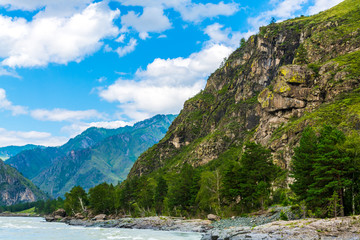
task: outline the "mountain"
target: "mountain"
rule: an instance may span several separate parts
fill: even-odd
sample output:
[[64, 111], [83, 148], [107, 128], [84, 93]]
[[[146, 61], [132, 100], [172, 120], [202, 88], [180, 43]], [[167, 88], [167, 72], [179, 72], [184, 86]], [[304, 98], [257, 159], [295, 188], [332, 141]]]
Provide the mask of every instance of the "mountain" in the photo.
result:
[[26, 177], [30, 179], [44, 191], [55, 197], [62, 196], [74, 186], [78, 185], [82, 186], [86, 190], [105, 181], [106, 182], [115, 184], [121, 180], [125, 179], [134, 162], [140, 154], [156, 143], [163, 137], [176, 115], [158, 115], [154, 117], [132, 125], [116, 129], [90, 128], [61, 146], [56, 148], [52, 147], [47, 148], [24, 151], [6, 161], [6, 163], [14, 167]]
[[1, 159], [0, 161], [0, 206], [7, 205], [11, 205], [19, 203], [28, 202], [33, 202], [39, 200], [44, 200], [48, 198], [48, 196], [38, 188], [29, 180], [24, 177], [15, 169], [10, 166], [6, 165]]
[[0, 157], [1, 159], [5, 160], [25, 150], [31, 150], [42, 146], [35, 145], [29, 144], [28, 145], [22, 146], [14, 146], [0, 147]]
[[260, 29], [259, 33], [242, 42], [240, 48], [231, 54], [224, 64], [211, 75], [204, 90], [186, 102], [182, 111], [174, 121], [163, 139], [139, 157], [129, 173], [129, 179], [139, 176], [175, 173], [179, 171], [179, 167], [187, 163], [195, 167], [203, 169], [210, 166], [217, 167], [229, 160], [238, 160], [243, 148], [243, 143], [249, 139], [270, 148], [276, 164], [287, 170], [293, 153], [293, 147], [298, 143], [301, 133], [307, 125], [317, 127], [325, 123], [333, 125], [347, 134], [360, 132], [360, 7], [360, 0], [345, 0], [337, 6], [314, 16], [297, 18], [279, 23], [273, 23]]

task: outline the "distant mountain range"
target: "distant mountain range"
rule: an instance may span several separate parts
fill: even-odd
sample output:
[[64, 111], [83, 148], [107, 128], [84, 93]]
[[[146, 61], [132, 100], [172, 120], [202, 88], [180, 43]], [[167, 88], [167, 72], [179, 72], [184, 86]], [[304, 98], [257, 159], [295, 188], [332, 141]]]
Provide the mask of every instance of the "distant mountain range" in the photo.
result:
[[24, 202], [31, 202], [39, 200], [44, 200], [49, 197], [37, 187], [29, 180], [20, 174], [17, 170], [12, 167], [7, 165], [0, 159], [0, 206], [7, 205], [11, 205]]
[[82, 186], [86, 190], [100, 183], [105, 182], [116, 184], [119, 181], [125, 179], [133, 164], [140, 154], [158, 142], [165, 134], [176, 115], [158, 115], [154, 117], [135, 124], [134, 126], [128, 126], [116, 129], [111, 129], [97, 128], [93, 127], [88, 129], [65, 144], [59, 147], [49, 147], [37, 148], [23, 151], [7, 160], [6, 163], [12, 166], [28, 178], [42, 190], [54, 197], [62, 196], [74, 186], [78, 185]]
[[31, 150], [42, 146], [35, 145], [29, 144], [28, 145], [22, 146], [14, 146], [0, 147], [0, 158], [3, 160], [5, 160], [25, 150]]

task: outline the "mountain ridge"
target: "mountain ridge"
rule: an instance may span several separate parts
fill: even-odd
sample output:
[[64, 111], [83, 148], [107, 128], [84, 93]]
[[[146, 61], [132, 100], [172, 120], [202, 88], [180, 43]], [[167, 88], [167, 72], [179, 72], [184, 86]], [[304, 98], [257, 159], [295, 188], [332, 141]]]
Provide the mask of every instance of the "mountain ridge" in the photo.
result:
[[139, 155], [149, 147], [156, 143], [163, 135], [176, 115], [158, 115], [154, 117], [135, 124], [134, 125], [116, 129], [92, 128], [88, 129], [81, 134], [70, 140], [62, 146], [54, 148], [37, 149], [23, 152], [9, 159], [6, 163], [16, 168], [43, 190], [51, 195], [55, 197], [62, 196], [74, 186], [79, 185], [88, 189], [104, 181], [115, 184], [125, 178], [133, 163]]
[[29, 180], [22, 176], [16, 169], [11, 167], [7, 165], [0, 159], [0, 206], [5, 205], [10, 205], [27, 202], [34, 202], [40, 200], [45, 200], [49, 197], [38, 188]]

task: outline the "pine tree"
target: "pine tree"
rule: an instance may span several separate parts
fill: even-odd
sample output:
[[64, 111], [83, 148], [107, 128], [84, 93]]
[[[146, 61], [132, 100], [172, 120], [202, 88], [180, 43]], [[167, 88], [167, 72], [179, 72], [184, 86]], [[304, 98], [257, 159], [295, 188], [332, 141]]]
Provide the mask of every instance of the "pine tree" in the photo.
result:
[[[304, 129], [299, 147], [295, 148], [295, 153], [292, 159], [292, 175], [294, 178], [294, 184], [291, 185], [291, 188], [297, 196], [299, 201], [305, 200], [306, 205], [310, 210], [315, 211], [316, 215], [321, 216], [328, 216], [333, 214], [328, 210], [337, 207], [335, 212], [339, 211], [340, 216], [344, 216], [345, 204], [345, 190], [353, 185], [353, 176], [355, 169], [351, 159], [348, 155], [343, 146], [346, 139], [344, 133], [331, 126], [325, 125], [321, 128], [318, 138], [311, 128]], [[336, 202], [339, 205], [334, 205], [334, 197], [336, 197]]]
[[303, 132], [301, 137], [299, 146], [294, 149], [294, 154], [292, 158], [291, 167], [291, 177], [294, 178], [294, 183], [290, 187], [297, 196], [299, 201], [308, 199], [308, 193], [309, 187], [314, 181], [314, 177], [310, 175], [313, 170], [313, 166], [317, 157], [318, 151], [318, 144], [317, 137], [314, 131], [311, 127], [307, 127]]
[[168, 186], [166, 180], [162, 177], [164, 176], [160, 176], [157, 180], [157, 185], [155, 189], [154, 199], [156, 211], [157, 213], [161, 213], [163, 210], [163, 203], [165, 198], [166, 198], [168, 190]]

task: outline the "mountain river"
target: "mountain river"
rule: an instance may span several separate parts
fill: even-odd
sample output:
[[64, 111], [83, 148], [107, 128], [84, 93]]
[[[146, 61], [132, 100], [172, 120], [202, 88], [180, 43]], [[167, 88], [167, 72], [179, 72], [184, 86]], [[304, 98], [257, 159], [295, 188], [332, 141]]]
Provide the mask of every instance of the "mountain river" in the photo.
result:
[[117, 239], [126, 240], [197, 240], [201, 239], [201, 234], [197, 233], [169, 232], [161, 231], [129, 229], [109, 228], [89, 228], [72, 226], [62, 223], [47, 223], [43, 218], [23, 217], [0, 217], [0, 239], [3, 240], [109, 240]]

